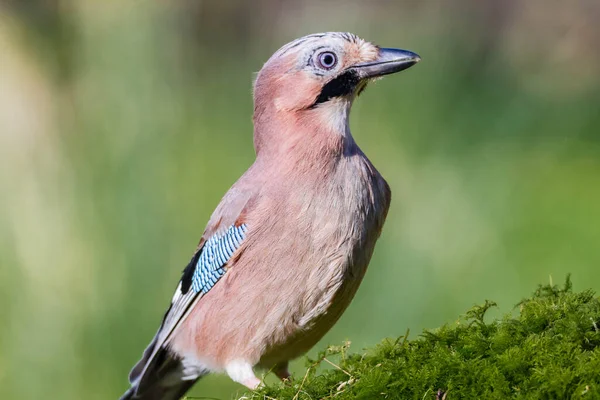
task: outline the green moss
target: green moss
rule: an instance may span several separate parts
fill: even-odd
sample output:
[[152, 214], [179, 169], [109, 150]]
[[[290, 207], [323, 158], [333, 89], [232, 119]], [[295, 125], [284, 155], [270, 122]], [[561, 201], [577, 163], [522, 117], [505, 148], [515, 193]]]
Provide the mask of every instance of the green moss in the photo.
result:
[[[518, 316], [508, 315], [501, 319], [486, 323], [484, 319], [486, 311], [496, 303], [486, 301], [484, 305], [473, 307], [457, 322], [432, 331], [426, 331], [418, 338], [409, 340], [408, 335], [395, 339], [387, 339], [364, 354], [348, 354], [348, 344], [330, 348], [320, 353], [317, 359], [308, 359], [306, 376], [297, 376], [291, 385], [277, 384], [246, 395], [246, 399], [376, 399], [443, 399], [472, 399], [541, 399], [600, 398], [600, 301], [591, 290], [574, 293], [568, 277], [563, 288], [550, 285], [540, 286], [531, 297], [518, 304]], [[320, 366], [329, 366], [324, 371]]]

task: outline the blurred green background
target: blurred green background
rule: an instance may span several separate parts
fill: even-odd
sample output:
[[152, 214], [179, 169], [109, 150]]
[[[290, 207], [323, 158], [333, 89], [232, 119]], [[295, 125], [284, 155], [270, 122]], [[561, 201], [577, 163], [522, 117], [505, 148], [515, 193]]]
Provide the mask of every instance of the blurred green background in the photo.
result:
[[[114, 399], [125, 390], [127, 374], [159, 324], [181, 272], [191, 256], [209, 215], [227, 189], [253, 161], [251, 81], [254, 73], [279, 46], [306, 33], [333, 30], [350, 31], [383, 46], [407, 48], [424, 58], [418, 66], [371, 86], [354, 106], [351, 125], [355, 138], [393, 188], [393, 204], [367, 276], [351, 307], [319, 346], [351, 339], [354, 352], [411, 328], [412, 335], [454, 320], [459, 313], [487, 298], [497, 301], [504, 313], [551, 275], [558, 282], [570, 271], [577, 289], [600, 287], [600, 2], [547, 0], [305, 1], [284, 0], [234, 1], [167, 0], [160, 1], [0, 0], [0, 320], [0, 399]], [[199, 382], [192, 394], [229, 400], [243, 389], [224, 376], [212, 376]], [[293, 364], [296, 374], [303, 374], [302, 360]]]

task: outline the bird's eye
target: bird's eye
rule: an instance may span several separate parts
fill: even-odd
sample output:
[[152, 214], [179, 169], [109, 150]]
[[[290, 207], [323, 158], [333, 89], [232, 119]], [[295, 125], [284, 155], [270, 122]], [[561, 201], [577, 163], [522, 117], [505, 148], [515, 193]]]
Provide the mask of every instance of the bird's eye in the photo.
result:
[[331, 52], [323, 52], [318, 55], [317, 59], [319, 67], [323, 68], [324, 69], [329, 70], [335, 67], [337, 63], [337, 58], [335, 54]]

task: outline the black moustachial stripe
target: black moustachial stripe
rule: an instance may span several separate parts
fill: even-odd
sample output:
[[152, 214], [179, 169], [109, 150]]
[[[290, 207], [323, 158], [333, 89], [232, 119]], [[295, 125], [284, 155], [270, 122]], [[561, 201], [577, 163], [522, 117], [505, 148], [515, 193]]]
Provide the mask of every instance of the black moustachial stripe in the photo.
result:
[[356, 71], [352, 70], [348, 70], [330, 81], [323, 87], [313, 106], [327, 101], [333, 98], [349, 95], [353, 93], [357, 86], [361, 81]]

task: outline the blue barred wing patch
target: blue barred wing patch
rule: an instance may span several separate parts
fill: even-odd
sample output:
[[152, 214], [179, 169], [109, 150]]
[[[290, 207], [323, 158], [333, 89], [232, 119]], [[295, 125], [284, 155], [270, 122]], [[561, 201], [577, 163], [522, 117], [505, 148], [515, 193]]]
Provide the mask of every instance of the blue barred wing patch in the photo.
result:
[[239, 226], [232, 226], [223, 233], [214, 235], [206, 241], [201, 251], [201, 255], [198, 259], [192, 278], [192, 288], [196, 293], [200, 292], [207, 293], [225, 273], [224, 266], [245, 238], [247, 230], [246, 223]]

